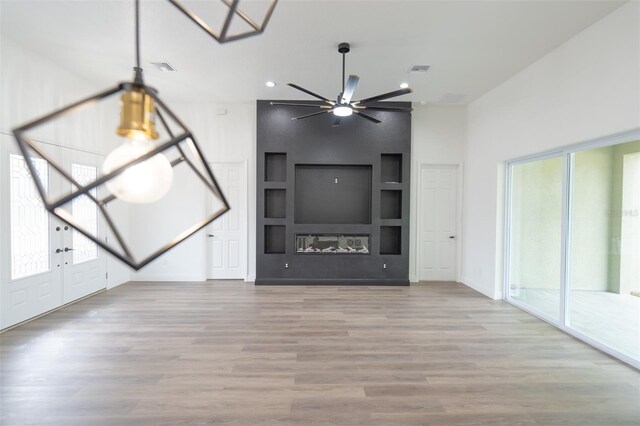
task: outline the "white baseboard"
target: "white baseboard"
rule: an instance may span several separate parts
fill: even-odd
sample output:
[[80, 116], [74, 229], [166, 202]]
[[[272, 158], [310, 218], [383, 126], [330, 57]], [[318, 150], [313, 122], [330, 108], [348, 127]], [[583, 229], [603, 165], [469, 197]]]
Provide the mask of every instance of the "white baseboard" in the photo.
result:
[[135, 274], [131, 277], [131, 281], [147, 281], [156, 282], [179, 281], [198, 282], [202, 282], [206, 281], [206, 277], [202, 275], [198, 274]]
[[499, 300], [502, 298], [501, 295], [494, 292], [487, 292], [485, 289], [469, 280], [464, 277], [462, 277], [461, 282], [465, 285], [493, 300]]
[[126, 280], [119, 282], [109, 282], [107, 285], [107, 290], [112, 289], [128, 282], [130, 282], [130, 279], [126, 279]]

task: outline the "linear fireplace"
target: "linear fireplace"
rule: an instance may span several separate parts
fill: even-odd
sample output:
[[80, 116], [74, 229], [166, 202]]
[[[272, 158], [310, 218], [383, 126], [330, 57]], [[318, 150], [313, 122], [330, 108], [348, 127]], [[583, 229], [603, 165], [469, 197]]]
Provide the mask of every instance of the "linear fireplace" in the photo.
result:
[[339, 235], [317, 234], [309, 235], [296, 235], [296, 254], [369, 254], [369, 235]]

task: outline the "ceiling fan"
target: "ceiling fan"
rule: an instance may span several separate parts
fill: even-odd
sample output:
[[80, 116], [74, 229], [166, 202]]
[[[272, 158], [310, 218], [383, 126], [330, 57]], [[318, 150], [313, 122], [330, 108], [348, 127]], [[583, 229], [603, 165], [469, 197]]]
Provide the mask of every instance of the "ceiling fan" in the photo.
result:
[[359, 80], [358, 75], [349, 75], [349, 79], [345, 81], [345, 58], [350, 49], [349, 43], [340, 43], [338, 47], [338, 52], [342, 54], [343, 58], [342, 71], [342, 91], [338, 96], [336, 101], [331, 100], [310, 91], [292, 83], [288, 83], [287, 85], [321, 100], [325, 103], [320, 105], [283, 102], [271, 102], [271, 105], [298, 107], [320, 108], [320, 111], [305, 115], [292, 118], [292, 120], [304, 119], [326, 113], [333, 113], [335, 117], [333, 127], [339, 126], [343, 117], [351, 116], [353, 114], [376, 124], [382, 123], [381, 121], [363, 112], [364, 110], [411, 113], [412, 108], [390, 107], [384, 107], [372, 105], [374, 103], [414, 92], [409, 88], [405, 88], [386, 93], [357, 101], [351, 101]]

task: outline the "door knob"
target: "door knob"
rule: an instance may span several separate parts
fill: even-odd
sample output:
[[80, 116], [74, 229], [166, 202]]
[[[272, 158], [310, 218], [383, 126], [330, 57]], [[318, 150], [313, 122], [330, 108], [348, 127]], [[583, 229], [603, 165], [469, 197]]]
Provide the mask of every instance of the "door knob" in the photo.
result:
[[64, 252], [72, 251], [75, 249], [66, 247], [64, 248]]
[[55, 253], [59, 253], [63, 252], [63, 249], [62, 251], [59, 247], [58, 249], [56, 249]]
[[449, 236], [450, 239], [454, 239], [456, 237], [454, 236]]

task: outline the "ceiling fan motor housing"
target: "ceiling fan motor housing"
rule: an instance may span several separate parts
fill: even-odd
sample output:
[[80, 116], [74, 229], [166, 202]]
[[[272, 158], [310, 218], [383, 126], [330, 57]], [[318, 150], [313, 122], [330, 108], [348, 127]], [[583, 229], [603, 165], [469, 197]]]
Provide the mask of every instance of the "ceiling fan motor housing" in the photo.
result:
[[339, 44], [338, 49], [339, 53], [344, 54], [349, 53], [350, 51], [350, 44], [345, 42]]

